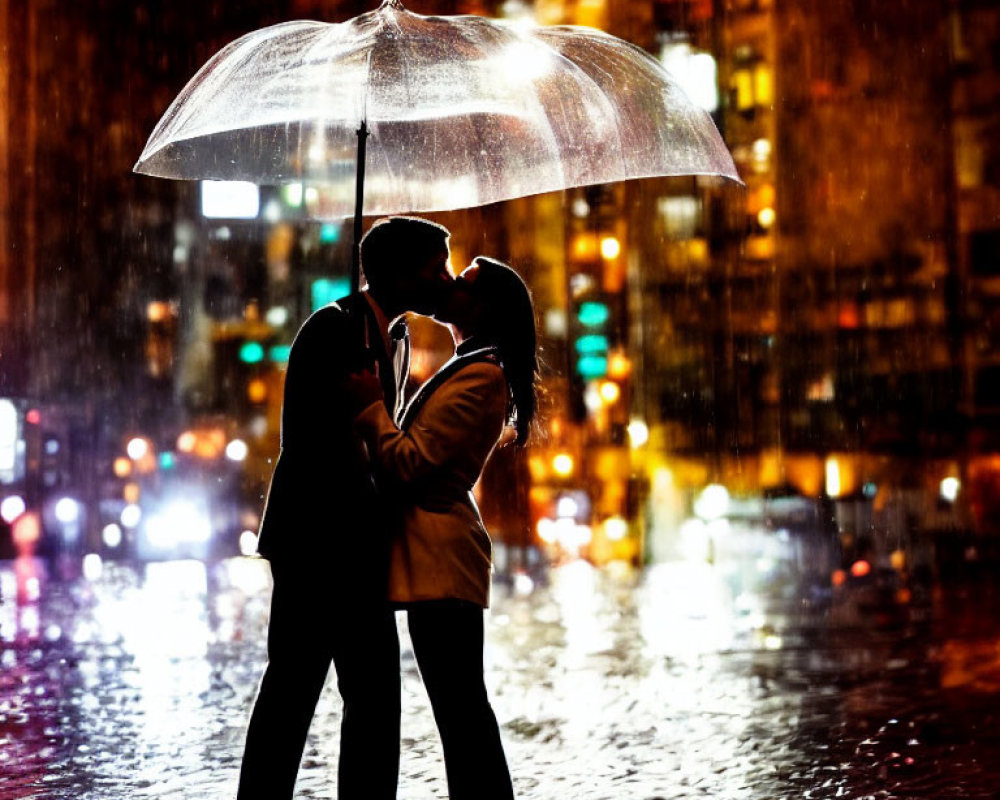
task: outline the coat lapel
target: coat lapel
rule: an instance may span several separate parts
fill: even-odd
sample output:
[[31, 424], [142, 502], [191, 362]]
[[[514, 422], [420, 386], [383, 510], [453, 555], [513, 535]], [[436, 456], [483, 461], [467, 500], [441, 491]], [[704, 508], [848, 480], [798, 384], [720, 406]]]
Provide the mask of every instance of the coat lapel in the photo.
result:
[[456, 354], [420, 387], [407, 404], [398, 421], [398, 427], [402, 430], [407, 430], [423, 406], [436, 389], [458, 370], [471, 363], [486, 361], [491, 361], [499, 364], [499, 356], [496, 347], [485, 347], [462, 354]]

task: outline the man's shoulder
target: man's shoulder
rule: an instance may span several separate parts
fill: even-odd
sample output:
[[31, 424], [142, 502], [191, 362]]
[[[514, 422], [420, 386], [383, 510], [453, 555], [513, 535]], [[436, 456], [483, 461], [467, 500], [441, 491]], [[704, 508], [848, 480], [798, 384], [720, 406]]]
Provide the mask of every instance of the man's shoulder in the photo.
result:
[[325, 305], [312, 313], [301, 326], [300, 335], [304, 333], [327, 331], [334, 329], [338, 330], [345, 327], [351, 313], [352, 306], [346, 302], [346, 297], [344, 301], [339, 301]]

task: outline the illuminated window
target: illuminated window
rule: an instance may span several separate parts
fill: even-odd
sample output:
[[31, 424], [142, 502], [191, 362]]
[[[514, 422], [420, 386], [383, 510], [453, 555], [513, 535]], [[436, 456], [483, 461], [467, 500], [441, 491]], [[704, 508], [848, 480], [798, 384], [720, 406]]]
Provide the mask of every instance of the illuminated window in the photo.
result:
[[754, 107], [754, 96], [753, 77], [751, 71], [747, 69], [741, 69], [734, 72], [732, 78], [732, 85], [735, 95], [735, 103], [737, 110], [742, 111], [748, 110]]
[[658, 198], [657, 205], [660, 216], [668, 236], [683, 239], [690, 239], [696, 235], [701, 209], [699, 199], [693, 196], [685, 195], [681, 196], [671, 196]]
[[259, 189], [255, 184], [239, 181], [201, 181], [201, 197], [202, 215], [207, 218], [253, 219], [258, 216], [260, 204]]
[[767, 106], [773, 104], [773, 72], [770, 66], [765, 64], [758, 64], [755, 68], [753, 73], [754, 101], [756, 105], [763, 106]]

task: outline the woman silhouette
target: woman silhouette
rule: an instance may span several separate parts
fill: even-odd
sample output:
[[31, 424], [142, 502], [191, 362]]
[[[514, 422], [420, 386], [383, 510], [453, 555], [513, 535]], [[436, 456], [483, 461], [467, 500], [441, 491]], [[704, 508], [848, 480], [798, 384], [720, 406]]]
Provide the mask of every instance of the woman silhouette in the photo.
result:
[[416, 392], [396, 426], [382, 403], [379, 384], [370, 372], [355, 377], [352, 389], [359, 411], [355, 424], [368, 445], [382, 497], [392, 499], [395, 535], [391, 547], [389, 600], [405, 610], [417, 663], [427, 690], [443, 746], [450, 800], [510, 800], [514, 795], [496, 721], [483, 680], [483, 609], [489, 605], [491, 544], [471, 492], [489, 456], [510, 423], [515, 444], [525, 445], [536, 409], [537, 358], [534, 312], [528, 288], [513, 269], [495, 260], [479, 257], [456, 279], [436, 318], [451, 325], [457, 344], [455, 356]]

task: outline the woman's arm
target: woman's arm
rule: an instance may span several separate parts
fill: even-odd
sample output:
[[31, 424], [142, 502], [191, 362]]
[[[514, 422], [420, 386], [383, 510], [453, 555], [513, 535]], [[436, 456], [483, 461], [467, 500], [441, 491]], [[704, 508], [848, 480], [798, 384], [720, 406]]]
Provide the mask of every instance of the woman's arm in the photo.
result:
[[502, 432], [507, 403], [507, 387], [501, 368], [493, 364], [475, 363], [461, 369], [441, 384], [427, 400], [407, 432], [399, 431], [382, 403], [371, 403], [357, 415], [356, 424], [368, 444], [371, 457], [378, 471], [400, 482], [409, 482], [420, 479], [446, 463], [468, 446], [471, 438], [491, 433], [496, 439]]

